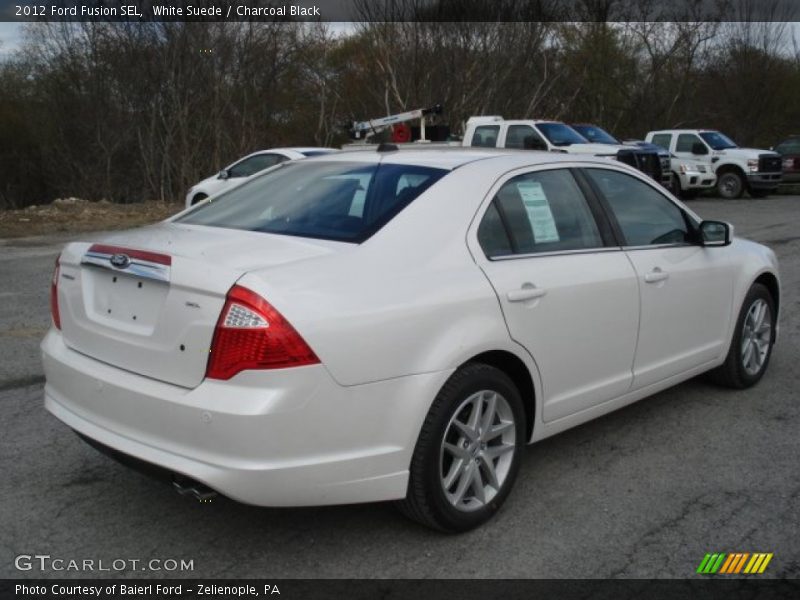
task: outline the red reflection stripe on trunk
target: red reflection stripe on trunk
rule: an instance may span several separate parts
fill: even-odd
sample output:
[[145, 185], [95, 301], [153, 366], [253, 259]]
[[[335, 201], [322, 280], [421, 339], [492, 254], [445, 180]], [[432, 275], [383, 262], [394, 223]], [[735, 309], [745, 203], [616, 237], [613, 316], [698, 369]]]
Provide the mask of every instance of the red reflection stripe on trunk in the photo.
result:
[[89, 252], [112, 255], [117, 254], [124, 254], [128, 256], [132, 259], [136, 259], [158, 264], [167, 265], [171, 265], [172, 256], [153, 252], [103, 244], [95, 244], [90, 247]]

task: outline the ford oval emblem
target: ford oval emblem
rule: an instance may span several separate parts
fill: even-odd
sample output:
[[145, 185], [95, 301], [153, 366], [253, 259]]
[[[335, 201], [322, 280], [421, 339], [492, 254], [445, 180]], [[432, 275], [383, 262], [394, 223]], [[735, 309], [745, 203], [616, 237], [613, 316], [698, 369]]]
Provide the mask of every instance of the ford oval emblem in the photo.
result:
[[119, 253], [121, 254], [115, 254], [111, 256], [110, 261], [111, 265], [115, 267], [120, 269], [124, 269], [129, 266], [131, 261], [129, 256], [125, 254]]

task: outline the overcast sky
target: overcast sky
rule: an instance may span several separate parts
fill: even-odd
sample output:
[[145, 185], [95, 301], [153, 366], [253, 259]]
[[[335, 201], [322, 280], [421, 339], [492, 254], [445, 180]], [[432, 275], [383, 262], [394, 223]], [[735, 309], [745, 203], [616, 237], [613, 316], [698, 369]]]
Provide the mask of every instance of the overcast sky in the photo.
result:
[[21, 41], [21, 24], [10, 22], [0, 22], [0, 54], [4, 54], [16, 48]]

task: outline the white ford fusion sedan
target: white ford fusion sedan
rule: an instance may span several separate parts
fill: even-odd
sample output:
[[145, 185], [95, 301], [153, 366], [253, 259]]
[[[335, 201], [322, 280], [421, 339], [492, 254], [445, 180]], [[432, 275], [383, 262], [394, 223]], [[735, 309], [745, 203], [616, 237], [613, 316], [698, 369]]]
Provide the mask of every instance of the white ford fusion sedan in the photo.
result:
[[218, 492], [241, 502], [269, 506], [296, 506], [395, 500], [409, 517], [444, 531], [463, 531], [486, 521], [502, 506], [519, 470], [523, 447], [710, 370], [719, 383], [740, 389], [757, 383], [767, 368], [777, 332], [779, 281], [776, 257], [769, 248], [733, 236], [728, 224], [703, 220], [641, 173], [618, 162], [560, 154], [464, 149], [393, 150], [392, 146], [285, 163], [216, 198], [154, 226], [112, 235], [100, 243], [69, 243], [58, 258], [51, 289], [53, 326], [42, 343], [47, 409], [92, 444], [124, 461], [168, 475], [180, 491], [202, 497]]

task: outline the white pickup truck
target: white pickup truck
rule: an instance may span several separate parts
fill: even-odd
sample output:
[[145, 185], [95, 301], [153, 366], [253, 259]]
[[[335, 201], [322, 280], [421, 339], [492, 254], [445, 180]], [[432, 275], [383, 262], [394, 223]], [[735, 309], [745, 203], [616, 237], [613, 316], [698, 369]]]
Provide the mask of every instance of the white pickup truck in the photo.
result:
[[738, 147], [736, 143], [718, 131], [703, 129], [674, 129], [648, 132], [646, 141], [665, 148], [679, 159], [705, 166], [717, 175], [717, 192], [720, 197], [727, 199], [739, 198], [746, 189], [752, 197], [763, 197], [776, 190], [782, 179], [782, 157], [777, 153], [765, 150]]
[[659, 154], [652, 150], [624, 144], [592, 143], [570, 126], [558, 121], [534, 119], [522, 120], [506, 120], [499, 116], [475, 116], [468, 119], [462, 143], [463, 146], [488, 147], [550, 151], [554, 152], [588, 154], [615, 159], [635, 167], [660, 183], [663, 181], [661, 164]]

